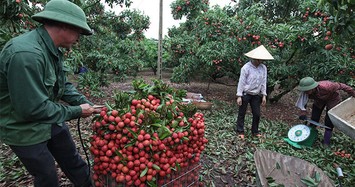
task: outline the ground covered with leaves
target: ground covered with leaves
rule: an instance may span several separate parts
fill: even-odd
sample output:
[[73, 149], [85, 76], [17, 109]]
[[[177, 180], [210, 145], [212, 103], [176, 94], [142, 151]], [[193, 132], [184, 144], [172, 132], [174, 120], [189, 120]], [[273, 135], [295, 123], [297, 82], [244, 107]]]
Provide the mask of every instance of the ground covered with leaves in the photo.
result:
[[[206, 137], [209, 141], [202, 156], [201, 162], [200, 176], [199, 180], [203, 181], [204, 186], [230, 187], [235, 186], [256, 186], [258, 180], [256, 176], [258, 167], [255, 162], [254, 151], [264, 149], [280, 153], [284, 155], [293, 156], [304, 160], [318, 167], [333, 181], [334, 185], [338, 186], [339, 182], [333, 163], [339, 164], [343, 171], [344, 177], [340, 180], [343, 186], [350, 186], [355, 183], [355, 164], [354, 160], [355, 146], [355, 141], [344, 135], [342, 132], [335, 130], [332, 140], [332, 144], [330, 148], [323, 148], [321, 145], [323, 129], [318, 129], [319, 135], [317, 140], [312, 147], [303, 149], [297, 149], [292, 147], [282, 139], [287, 136], [288, 130], [294, 125], [301, 123], [297, 118], [298, 111], [294, 106], [297, 96], [297, 92], [292, 92], [283, 97], [278, 103], [269, 104], [262, 108], [262, 119], [259, 128], [263, 136], [259, 138], [250, 137], [251, 119], [250, 112], [246, 119], [246, 139], [242, 141], [238, 139], [233, 129], [236, 123], [237, 111], [235, 92], [236, 90], [236, 82], [228, 79], [221, 79], [213, 83], [195, 81], [188, 84], [176, 84], [170, 83], [168, 75], [164, 74], [163, 81], [174, 87], [187, 90], [188, 92], [201, 93], [205, 99], [214, 103], [211, 110], [199, 111], [205, 114], [206, 129], [205, 133]], [[31, 176], [27, 173], [22, 165], [11, 151], [8, 146], [0, 143], [0, 186], [29, 186], [33, 185]], [[81, 144], [77, 127], [79, 121], [73, 120], [68, 122], [77, 146], [83, 157], [86, 161], [85, 149], [90, 159], [91, 157], [88, 151], [89, 144], [92, 133], [91, 126], [91, 118], [85, 118], [80, 121], [80, 131], [84, 145], [84, 148]], [[112, 97], [114, 90], [119, 90], [128, 91], [132, 89], [131, 81], [133, 77], [122, 82], [111, 83], [110, 86], [102, 88], [106, 96], [100, 98], [88, 97], [97, 104], [101, 104], [108, 101], [112, 101]], [[61, 186], [72, 186], [70, 182], [58, 168], [59, 177]], [[151, 73], [145, 73], [135, 77], [149, 80], [156, 77]], [[309, 173], [309, 180], [312, 182], [317, 183], [314, 173]], [[270, 180], [269, 186], [281, 186], [271, 179]], [[342, 152], [351, 155], [347, 158], [337, 154]], [[265, 173], [265, 178], [269, 174]]]

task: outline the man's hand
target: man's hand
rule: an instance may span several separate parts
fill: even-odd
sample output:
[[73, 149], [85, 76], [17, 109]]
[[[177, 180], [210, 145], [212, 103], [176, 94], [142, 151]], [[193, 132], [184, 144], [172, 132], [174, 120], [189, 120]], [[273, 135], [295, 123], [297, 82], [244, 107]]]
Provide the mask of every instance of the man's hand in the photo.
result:
[[93, 105], [94, 108], [101, 108], [105, 107], [105, 105]]
[[105, 107], [105, 105], [95, 105], [91, 107], [95, 108], [94, 109], [94, 113], [96, 114], [100, 113], [103, 107]]
[[301, 120], [307, 120], [307, 116], [305, 115], [300, 115], [299, 118]]
[[[95, 111], [94, 107], [93, 107], [89, 104], [83, 104], [79, 106], [82, 108], [82, 112], [81, 117], [85, 118], [90, 116], [95, 112], [97, 111]], [[100, 109], [98, 109], [95, 110], [99, 110]]]
[[237, 105], [240, 106], [242, 105], [242, 99], [239, 95], [237, 98]]

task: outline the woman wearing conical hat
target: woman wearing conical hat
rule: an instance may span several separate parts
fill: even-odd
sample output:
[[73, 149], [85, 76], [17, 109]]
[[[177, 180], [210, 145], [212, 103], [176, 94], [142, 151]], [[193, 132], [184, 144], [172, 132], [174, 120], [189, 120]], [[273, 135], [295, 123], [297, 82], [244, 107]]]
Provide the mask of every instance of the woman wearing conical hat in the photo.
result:
[[250, 59], [241, 69], [237, 90], [237, 103], [239, 107], [237, 120], [237, 124], [235, 130], [238, 134], [239, 138], [244, 139], [244, 122], [245, 116], [247, 109], [249, 103], [252, 111], [252, 122], [251, 133], [253, 136], [260, 137], [261, 135], [258, 129], [259, 124], [260, 120], [260, 106], [266, 104], [266, 100], [267, 92], [266, 94], [267, 78], [267, 69], [263, 62], [263, 61], [268, 60], [272, 60], [274, 59], [265, 47], [262, 45], [245, 54], [245, 56], [249, 57]]

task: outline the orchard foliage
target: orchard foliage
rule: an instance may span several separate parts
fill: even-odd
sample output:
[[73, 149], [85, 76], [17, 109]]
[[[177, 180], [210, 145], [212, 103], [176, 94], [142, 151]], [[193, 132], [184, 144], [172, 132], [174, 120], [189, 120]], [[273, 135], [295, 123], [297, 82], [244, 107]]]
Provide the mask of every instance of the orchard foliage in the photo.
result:
[[[135, 57], [140, 55], [138, 54], [133, 57], [127, 57], [132, 53], [136, 53], [136, 51], [140, 51], [142, 47], [135, 43], [144, 39], [143, 33], [149, 26], [150, 22], [148, 17], [136, 10], [126, 10], [117, 15], [112, 12], [105, 11], [105, 7], [100, 0], [89, 0], [85, 1], [75, 0], [73, 2], [79, 5], [85, 12], [88, 18], [88, 22], [90, 26], [94, 31], [94, 35], [90, 37], [82, 37], [81, 40], [80, 46], [75, 46], [75, 50], [68, 52], [66, 54], [71, 62], [71, 59], [79, 59], [81, 60], [76, 60], [72, 63], [68, 63], [74, 72], [78, 66], [95, 66], [90, 63], [90, 59], [87, 59], [88, 54], [93, 54], [93, 52], [99, 51], [95, 58], [103, 61], [98, 62], [96, 61], [91, 63], [98, 63], [94, 70], [95, 71], [108, 71], [104, 67], [109, 65], [101, 64], [100, 63], [110, 64], [108, 62], [113, 61], [108, 57], [112, 54], [116, 54], [122, 57], [122, 55], [128, 55], [122, 58], [126, 61], [128, 60], [135, 63], [134, 66], [140, 66], [138, 64], [140, 60]], [[32, 0], [9, 0], [1, 2], [1, 25], [0, 30], [2, 34], [0, 37], [1, 47], [12, 37], [35, 28], [39, 24], [30, 18], [31, 16], [42, 9], [47, 0], [34, 1]], [[131, 2], [130, 0], [106, 0], [105, 3], [112, 7], [113, 5], [130, 6]], [[124, 72], [128, 65], [123, 65], [121, 72]], [[116, 45], [120, 45], [120, 51], [116, 51]], [[117, 69], [118, 64], [114, 67], [108, 69]], [[102, 49], [105, 52], [109, 51], [109, 53], [101, 53]], [[89, 65], [85, 62], [89, 60]], [[73, 53], [76, 50], [80, 52]]]
[[[238, 4], [228, 6], [223, 8], [216, 6], [206, 11], [200, 11], [194, 20], [187, 17], [186, 22], [169, 30], [171, 46], [170, 50], [172, 63], [178, 65], [174, 70], [172, 81], [179, 82], [188, 82], [192, 78], [198, 76], [212, 80], [224, 76], [228, 76], [238, 80], [240, 68], [248, 60], [243, 54], [262, 44], [271, 52], [275, 60], [266, 62], [268, 69], [268, 93], [271, 94], [277, 84], [284, 91], [270, 98], [271, 101], [276, 101], [297, 86], [299, 79], [305, 76], [311, 76], [318, 80], [327, 79], [343, 82], [354, 86], [355, 66], [354, 60], [355, 56], [354, 49], [354, 35], [347, 34], [352, 28], [351, 21], [347, 15], [335, 17], [333, 9], [332, 5], [319, 6], [317, 2], [303, 0], [291, 1], [278, 0], [280, 1], [242, 1]], [[171, 8], [175, 18], [179, 18], [183, 15], [189, 15], [186, 8], [181, 9], [177, 12], [178, 6], [185, 7], [188, 0], [184, 0], [185, 4], [181, 3]], [[348, 6], [342, 5], [337, 11], [342, 11]], [[206, 2], [200, 1], [195, 6], [199, 7]], [[338, 20], [348, 20], [347, 24]], [[350, 2], [348, 7], [353, 7]]]
[[[35, 25], [30, 17], [37, 9], [34, 1], [33, 3], [26, 0], [25, 1], [21, 0], [5, 0], [0, 2], [0, 47], [2, 47], [8, 40], [17, 35], [35, 27]], [[42, 1], [35, 1], [40, 2]]]
[[[81, 75], [85, 77], [79, 79], [79, 88], [88, 95], [97, 96], [101, 95], [99, 87], [105, 86], [107, 81], [102, 81], [107, 78], [107, 74], [114, 74], [114, 80], [121, 80], [128, 76], [135, 76], [138, 71], [144, 66], [154, 68], [153, 62], [157, 55], [157, 49], [154, 48], [156, 41], [146, 39], [144, 35], [144, 31], [149, 28], [150, 22], [149, 18], [137, 10], [122, 10], [119, 14], [106, 10], [103, 2], [112, 8], [116, 5], [120, 5], [121, 8], [130, 6], [131, 0], [108, 0], [102, 1], [98, 0], [87, 0], [85, 1], [77, 0], [72, 1], [81, 7], [87, 15], [87, 22], [93, 30], [94, 34], [88, 37], [81, 37], [79, 44], [73, 47], [73, 50], [63, 51], [66, 58], [65, 64], [71, 72], [78, 72], [79, 68], [84, 66], [89, 69], [88, 75]], [[0, 13], [0, 48], [10, 39], [15, 36], [33, 29], [40, 25], [40, 24], [31, 19], [31, 16], [41, 10], [48, 0], [7, 0], [0, 3], [1, 12]]]
[[[98, 82], [100, 86], [106, 86], [104, 79], [107, 79], [107, 74], [113, 74], [113, 81], [119, 81], [126, 78], [128, 76], [136, 76], [136, 74], [143, 66], [147, 52], [146, 45], [147, 39], [143, 36], [144, 31], [148, 28], [150, 23], [149, 18], [137, 10], [125, 10], [121, 12], [118, 15], [110, 11], [105, 11], [103, 4], [90, 4], [96, 6], [88, 6], [87, 11], [90, 12], [90, 25], [94, 31], [94, 35], [87, 37], [82, 37], [81, 40], [80, 46], [76, 46], [83, 58], [83, 65], [87, 67], [90, 71], [90, 75], [82, 75], [92, 77], [93, 82], [81, 81], [86, 79], [79, 79], [79, 84], [82, 87], [88, 87], [91, 95], [98, 96], [101, 94], [99, 91], [97, 86], [93, 87], [94, 83]], [[74, 63], [70, 62], [73, 72], [80, 64], [75, 67]], [[95, 76], [97, 80], [95, 82]]]
[[174, 20], [175, 19], [180, 19], [184, 16], [186, 16], [187, 19], [194, 19], [202, 12], [206, 12], [209, 8], [209, 1], [207, 0], [177, 0], [170, 5], [170, 6], [172, 10]]
[[[295, 87], [300, 79], [305, 76], [311, 76], [318, 80], [327, 79], [338, 81], [354, 86], [355, 67], [354, 38], [354, 16], [353, 12], [355, 4], [353, 0], [321, 0], [317, 1], [299, 0], [292, 1], [282, 0], [267, 1], [263, 0], [251, 0], [231, 1], [230, 5], [222, 8], [218, 6], [209, 7], [209, 0], [176, 0], [170, 6], [174, 19], [187, 19], [180, 26], [171, 28], [167, 38], [164, 42], [163, 67], [174, 67], [172, 82], [188, 82], [194, 77], [213, 81], [220, 77], [228, 76], [238, 81], [240, 69], [248, 60], [244, 54], [262, 44], [271, 52], [275, 59], [265, 63], [268, 67], [268, 92], [270, 96], [270, 101], [276, 101]], [[115, 75], [113, 80], [120, 80], [128, 76], [135, 76], [138, 71], [145, 67], [152, 68], [155, 72], [157, 57], [156, 41], [144, 38], [144, 31], [149, 28], [150, 19], [137, 10], [125, 10], [118, 14], [105, 9], [104, 2], [111, 8], [127, 7], [131, 5], [131, 0], [72, 0], [82, 8], [87, 15], [89, 24], [95, 34], [89, 37], [82, 37], [79, 45], [75, 46], [73, 50], [66, 52], [66, 63], [73, 72], [77, 72], [79, 67], [86, 66], [92, 74], [93, 78], [98, 77], [100, 84], [108, 73]], [[47, 0], [8, 0], [0, 2], [0, 43], [1, 47], [12, 37], [35, 28], [38, 24], [31, 19], [31, 15], [42, 9]], [[276, 85], [284, 91], [277, 94], [272, 94]], [[87, 87], [90, 91], [90, 84], [81, 82], [82, 87]]]
[[318, 0], [318, 5], [325, 6], [325, 5], [329, 5], [329, 11], [333, 17], [334, 18], [329, 21], [332, 25], [332, 31], [342, 35], [346, 37], [352, 37], [354, 40], [355, 20], [355, 16], [354, 12], [355, 6], [355, 1], [353, 0]]
[[141, 41], [144, 39], [143, 33], [149, 26], [150, 22], [148, 17], [143, 15], [142, 13], [136, 10], [126, 10], [117, 15], [112, 12], [108, 12], [104, 10], [104, 6], [101, 4], [93, 4], [94, 6], [89, 6], [86, 10], [90, 12], [90, 25], [94, 31], [94, 35], [89, 37], [84, 37], [81, 39], [81, 43], [78, 47], [85, 58], [83, 60], [88, 68], [94, 72], [107, 73], [112, 72], [120, 78], [123, 78], [127, 75], [135, 75], [142, 63], [139, 52], [143, 51], [144, 47]]
[[[32, 20], [31, 16], [42, 9], [43, 5], [49, 1], [47, 0], [4, 0], [0, 2], [0, 46], [2, 47], [8, 40], [17, 35], [23, 33], [36, 27], [37, 23]], [[88, 13], [87, 8], [94, 10], [97, 6], [101, 5], [99, 0], [90, 0], [86, 1], [78, 0], [71, 0], [75, 3], [84, 9], [85, 12]], [[130, 6], [131, 2], [130, 0], [104, 0], [109, 6], [113, 6], [113, 4], [117, 4], [122, 6], [125, 5], [128, 7]], [[95, 11], [93, 11], [91, 15], [94, 15]], [[98, 10], [103, 10], [103, 6], [102, 9], [95, 9]]]

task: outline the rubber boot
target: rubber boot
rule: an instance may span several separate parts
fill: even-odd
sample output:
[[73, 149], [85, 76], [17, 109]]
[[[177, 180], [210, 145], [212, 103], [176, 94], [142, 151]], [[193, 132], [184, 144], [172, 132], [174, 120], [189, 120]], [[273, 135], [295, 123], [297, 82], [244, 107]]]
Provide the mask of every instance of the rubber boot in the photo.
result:
[[330, 140], [332, 136], [332, 130], [326, 129], [324, 133], [324, 139], [323, 144], [328, 147], [330, 146]]

